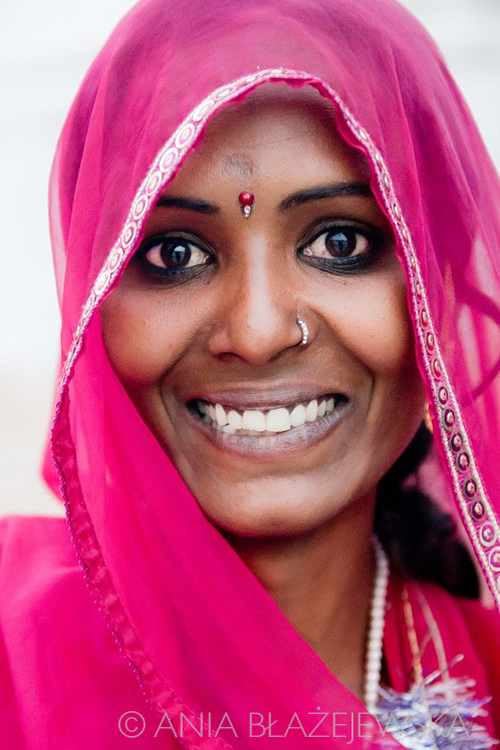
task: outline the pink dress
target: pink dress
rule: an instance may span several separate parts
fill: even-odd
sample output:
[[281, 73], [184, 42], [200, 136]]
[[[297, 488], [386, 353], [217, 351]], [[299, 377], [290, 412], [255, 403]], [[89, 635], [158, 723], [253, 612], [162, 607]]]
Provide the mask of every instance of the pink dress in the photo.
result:
[[[3, 748], [18, 750], [181, 746], [206, 750], [263, 747], [397, 747], [401, 745], [331, 673], [290, 624], [232, 548], [202, 514], [197, 503], [132, 404], [109, 364], [102, 342], [99, 307], [140, 242], [146, 218], [159, 195], [196, 145], [207, 123], [220, 110], [265, 82], [282, 81], [294, 87], [312, 85], [334, 104], [339, 131], [348, 143], [364, 152], [372, 168], [372, 190], [392, 225], [407, 283], [408, 302], [414, 326], [417, 356], [431, 409], [437, 451], [460, 518], [496, 605], [500, 605], [500, 496], [495, 448], [500, 442], [499, 181], [473, 122], [433, 43], [408, 13], [391, 0], [249, 0], [245, 1], [144, 0], [123, 19], [92, 66], [73, 105], [58, 146], [51, 179], [51, 230], [62, 319], [62, 364], [45, 477], [66, 504], [67, 520], [12, 518], [2, 523], [0, 570], [0, 730]], [[417, 642], [423, 679], [439, 669], [462, 684], [472, 679], [474, 700], [493, 699], [475, 718], [493, 736], [492, 718], [500, 697], [499, 625], [496, 614], [476, 603], [459, 601], [431, 584], [404, 583], [392, 578], [384, 639], [387, 681], [399, 694], [411, 689]]]

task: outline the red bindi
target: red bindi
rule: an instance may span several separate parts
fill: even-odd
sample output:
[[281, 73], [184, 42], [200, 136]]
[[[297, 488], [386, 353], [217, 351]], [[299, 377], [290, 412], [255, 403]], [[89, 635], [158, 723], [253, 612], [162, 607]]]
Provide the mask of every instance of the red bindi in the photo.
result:
[[255, 199], [255, 197], [253, 193], [246, 191], [244, 191], [239, 194], [238, 198], [241, 208], [243, 215], [247, 218], [250, 216], [253, 210], [253, 206]]

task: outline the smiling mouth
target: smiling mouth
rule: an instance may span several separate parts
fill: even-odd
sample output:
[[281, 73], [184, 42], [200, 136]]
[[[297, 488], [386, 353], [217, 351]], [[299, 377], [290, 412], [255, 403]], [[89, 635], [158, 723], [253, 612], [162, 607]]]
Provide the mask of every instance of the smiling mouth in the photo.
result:
[[242, 411], [234, 407], [210, 402], [200, 399], [194, 399], [188, 402], [188, 409], [212, 428], [220, 432], [238, 435], [257, 436], [269, 436], [289, 432], [304, 425], [311, 425], [331, 415], [339, 405], [346, 403], [348, 399], [340, 394], [329, 394], [319, 398], [278, 407], [266, 409], [251, 409]]

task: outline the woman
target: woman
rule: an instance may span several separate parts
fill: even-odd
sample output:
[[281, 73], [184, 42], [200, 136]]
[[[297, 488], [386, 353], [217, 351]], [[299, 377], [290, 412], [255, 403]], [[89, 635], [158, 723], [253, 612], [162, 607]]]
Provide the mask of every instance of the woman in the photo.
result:
[[416, 474], [431, 439], [422, 424], [428, 407], [436, 448], [492, 595], [499, 602], [500, 551], [495, 463], [490, 447], [498, 437], [498, 181], [468, 113], [427, 34], [392, 0], [206, 4], [147, 0], [123, 20], [90, 70], [63, 130], [52, 174], [51, 224], [62, 316], [62, 374], [45, 474], [65, 502], [73, 550], [64, 521], [8, 519], [2, 530], [3, 727], [10, 747], [122, 747], [133, 738], [138, 747], [311, 747], [491, 747], [500, 676], [497, 616], [478, 603], [474, 569], [443, 513], [420, 492]]

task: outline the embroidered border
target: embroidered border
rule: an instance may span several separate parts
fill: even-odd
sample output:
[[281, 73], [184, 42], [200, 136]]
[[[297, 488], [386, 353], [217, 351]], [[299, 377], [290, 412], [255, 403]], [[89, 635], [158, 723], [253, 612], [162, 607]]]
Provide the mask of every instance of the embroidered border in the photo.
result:
[[340, 100], [335, 98], [351, 131], [367, 150], [375, 170], [381, 193], [403, 250], [411, 293], [411, 300], [422, 358], [433, 395], [432, 406], [434, 421], [434, 432], [438, 434], [446, 457], [456, 497], [463, 521], [482, 567], [491, 592], [500, 610], [500, 525], [486, 493], [456, 398], [449, 378], [432, 319], [419, 265], [410, 233], [394, 190], [393, 184], [385, 162], [367, 132], [360, 126]]
[[[98, 275], [84, 307], [63, 367], [52, 427], [52, 450], [60, 478], [63, 496], [69, 509], [64, 472], [57, 456], [56, 434], [69, 381], [82, 346], [84, 334], [99, 304], [110, 289], [135, 248], [135, 243], [149, 212], [162, 190], [194, 145], [210, 119], [222, 106], [267, 81], [297, 81], [315, 86], [336, 104], [350, 130], [365, 150], [374, 170], [382, 197], [401, 245], [411, 292], [411, 302], [422, 359], [433, 396], [434, 426], [446, 456], [456, 496], [464, 522], [481, 563], [494, 598], [500, 609], [500, 526], [486, 495], [454, 393], [450, 383], [431, 317], [420, 270], [412, 240], [384, 160], [366, 130], [358, 123], [337, 93], [320, 79], [303, 72], [279, 68], [259, 71], [217, 89], [192, 111], [158, 153], [137, 192], [125, 224]], [[134, 668], [139, 672], [142, 685], [148, 685], [156, 698], [163, 692], [154, 676], [155, 670], [129, 623], [124, 623], [124, 615], [101, 556], [90, 519], [82, 499], [72, 520], [75, 534], [83, 545], [78, 556], [85, 548], [91, 559], [81, 560], [85, 571], [89, 562], [97, 573], [92, 578], [93, 588], [103, 587], [98, 596], [102, 608], [109, 609], [107, 618], [119, 644]], [[120, 636], [115, 630], [120, 624]], [[91, 549], [91, 538], [96, 546]]]

